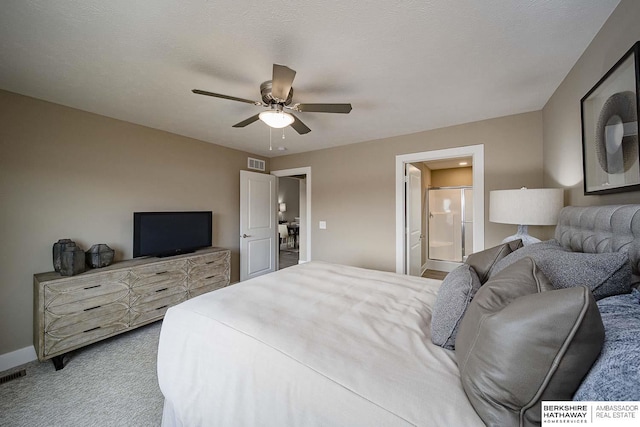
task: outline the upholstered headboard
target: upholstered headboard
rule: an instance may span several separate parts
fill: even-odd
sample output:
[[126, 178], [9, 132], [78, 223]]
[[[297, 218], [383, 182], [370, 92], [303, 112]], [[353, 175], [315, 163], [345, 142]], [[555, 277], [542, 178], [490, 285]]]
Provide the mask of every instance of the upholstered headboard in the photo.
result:
[[555, 232], [555, 238], [562, 246], [575, 252], [597, 253], [618, 252], [628, 252], [634, 275], [640, 275], [640, 203], [631, 205], [612, 205], [583, 207], [567, 206], [561, 210]]

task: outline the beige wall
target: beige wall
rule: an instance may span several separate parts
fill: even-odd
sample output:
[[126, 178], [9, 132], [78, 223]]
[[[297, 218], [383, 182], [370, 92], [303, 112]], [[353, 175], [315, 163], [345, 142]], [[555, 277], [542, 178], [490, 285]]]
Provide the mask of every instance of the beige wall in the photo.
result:
[[544, 137], [544, 185], [550, 187], [567, 187], [565, 194], [565, 204], [578, 206], [626, 203], [640, 203], [640, 192], [630, 192], [599, 196], [583, 196], [581, 123], [580, 100], [606, 73], [636, 41], [640, 40], [640, 2], [636, 0], [622, 0], [605, 24], [543, 109]]
[[0, 227], [0, 355], [32, 344], [32, 274], [52, 270], [52, 244], [61, 238], [72, 238], [85, 249], [96, 243], [106, 243], [116, 250], [117, 259], [130, 258], [132, 254], [132, 219], [134, 211], [175, 210], [212, 210], [214, 214], [214, 245], [232, 249], [232, 282], [239, 278], [239, 171], [247, 166], [247, 153], [242, 152], [113, 119], [6, 92], [0, 91], [0, 192], [1, 196]]
[[[516, 232], [515, 226], [488, 223], [488, 194], [490, 190], [525, 186], [533, 188], [542, 186], [542, 112], [533, 112], [407, 135], [271, 159], [272, 170], [310, 166], [312, 170], [312, 259], [322, 260], [391, 271], [395, 271], [395, 155], [478, 144], [485, 145], [485, 246], [489, 247], [500, 242], [505, 237]], [[322, 220], [327, 221], [327, 230], [320, 230], [317, 223]], [[535, 235], [536, 231], [533, 227], [530, 232]]]
[[469, 186], [473, 185], [472, 167], [463, 167], [461, 168], [440, 169], [432, 170], [431, 174], [432, 180], [431, 186], [434, 187], [463, 186]]

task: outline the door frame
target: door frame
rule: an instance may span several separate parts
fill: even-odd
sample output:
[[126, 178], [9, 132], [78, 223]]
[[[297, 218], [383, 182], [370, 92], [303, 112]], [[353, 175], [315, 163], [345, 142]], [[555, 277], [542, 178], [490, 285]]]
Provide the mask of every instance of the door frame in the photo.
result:
[[[278, 177], [289, 177], [299, 175], [306, 175], [306, 213], [305, 220], [306, 228], [305, 232], [306, 244], [306, 250], [304, 254], [300, 253], [299, 262], [300, 263], [311, 261], [311, 230], [312, 226], [311, 219], [311, 166], [303, 167], [281, 170], [271, 171], [270, 174]], [[277, 216], [276, 221], [277, 223]]]
[[473, 253], [484, 249], [484, 227], [485, 223], [484, 190], [484, 144], [467, 146], [400, 155], [396, 155], [396, 272], [400, 274], [406, 274], [406, 223], [405, 178], [405, 165], [409, 163], [415, 163], [463, 157], [472, 157], [472, 168], [474, 197], [473, 228]]
[[405, 164], [405, 176], [407, 179], [405, 183], [405, 202], [407, 206], [406, 212], [408, 225], [407, 230], [408, 238], [405, 240], [406, 246], [405, 250], [407, 254], [406, 259], [406, 270], [408, 275], [412, 275], [412, 246], [415, 242], [411, 236], [416, 232], [412, 228], [411, 221], [408, 221], [410, 215], [412, 220], [417, 208], [417, 215], [420, 226], [420, 233], [416, 247], [420, 246], [420, 254], [419, 265], [413, 267], [418, 269], [416, 276], [421, 276], [423, 272], [422, 269], [422, 250], [424, 231], [422, 228], [423, 205], [421, 201], [415, 207], [410, 196], [415, 194], [411, 188], [412, 182], [412, 174], [416, 173], [419, 178], [418, 198], [421, 200], [423, 195], [423, 186], [422, 169], [410, 164]]

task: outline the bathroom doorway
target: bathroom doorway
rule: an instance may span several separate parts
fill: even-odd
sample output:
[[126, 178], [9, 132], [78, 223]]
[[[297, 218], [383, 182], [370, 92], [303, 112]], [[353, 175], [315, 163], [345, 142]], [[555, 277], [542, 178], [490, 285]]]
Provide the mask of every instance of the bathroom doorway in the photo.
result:
[[[409, 274], [409, 253], [407, 249], [409, 240], [409, 225], [408, 208], [414, 204], [407, 202], [407, 171], [410, 166], [419, 168], [422, 172], [423, 189], [422, 204], [422, 265], [420, 270], [422, 274], [430, 269], [445, 272], [451, 271], [460, 264], [466, 255], [484, 249], [484, 145], [476, 145], [401, 155], [396, 155], [396, 273]], [[459, 234], [450, 238], [451, 246], [455, 246], [454, 241], [458, 241], [461, 248], [464, 244], [464, 253], [461, 252], [460, 261], [429, 259], [429, 229], [428, 190], [442, 187], [468, 187], [465, 226], [464, 240], [462, 240], [462, 223]], [[451, 178], [456, 174], [451, 169], [468, 168], [465, 173], [467, 181]], [[447, 209], [452, 210], [452, 202], [449, 201]], [[436, 251], [435, 257], [442, 257]], [[438, 242], [436, 235], [432, 240]], [[455, 219], [450, 215], [450, 222]], [[467, 165], [460, 165], [466, 161]]]

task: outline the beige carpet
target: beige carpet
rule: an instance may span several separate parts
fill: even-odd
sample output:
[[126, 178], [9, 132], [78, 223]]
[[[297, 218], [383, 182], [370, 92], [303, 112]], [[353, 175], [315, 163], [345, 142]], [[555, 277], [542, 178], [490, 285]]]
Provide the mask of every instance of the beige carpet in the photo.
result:
[[[65, 359], [65, 368], [56, 372], [51, 361], [32, 362], [19, 368], [26, 369], [27, 375], [0, 385], [0, 426], [66, 426], [160, 426], [164, 399], [158, 387], [156, 369], [157, 348], [161, 322], [152, 324], [70, 353]], [[4, 372], [0, 377], [19, 369]]]

